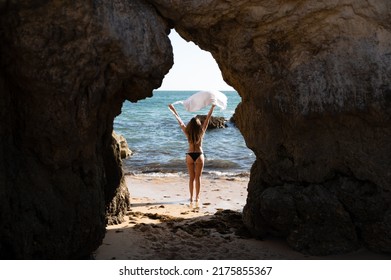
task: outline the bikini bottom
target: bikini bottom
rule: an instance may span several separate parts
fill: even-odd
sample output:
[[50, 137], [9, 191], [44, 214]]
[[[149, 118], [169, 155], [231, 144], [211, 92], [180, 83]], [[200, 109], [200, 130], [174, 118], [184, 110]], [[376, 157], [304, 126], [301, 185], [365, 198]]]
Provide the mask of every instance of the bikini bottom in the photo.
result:
[[202, 154], [202, 152], [190, 152], [186, 154], [188, 155], [194, 160], [192, 161], [196, 161]]

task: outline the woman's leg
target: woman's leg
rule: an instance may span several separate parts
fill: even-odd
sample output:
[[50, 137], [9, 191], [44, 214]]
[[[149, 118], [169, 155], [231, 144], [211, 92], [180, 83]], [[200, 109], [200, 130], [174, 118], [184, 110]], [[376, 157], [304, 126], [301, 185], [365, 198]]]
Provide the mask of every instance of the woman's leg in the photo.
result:
[[196, 160], [195, 165], [195, 176], [196, 194], [196, 201], [200, 200], [199, 199], [199, 195], [201, 186], [201, 178], [204, 165], [204, 156], [202, 153], [199, 158]]
[[194, 186], [195, 172], [195, 165], [193, 160], [188, 154], [186, 157], [186, 162], [189, 175], [189, 184], [190, 200], [192, 203], [193, 199], [193, 190]]

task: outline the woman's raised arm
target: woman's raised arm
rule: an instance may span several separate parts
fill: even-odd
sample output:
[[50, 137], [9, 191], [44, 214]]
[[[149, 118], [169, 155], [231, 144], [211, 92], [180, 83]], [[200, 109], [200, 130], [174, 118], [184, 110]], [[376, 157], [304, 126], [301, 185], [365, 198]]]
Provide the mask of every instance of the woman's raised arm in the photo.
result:
[[169, 104], [168, 106], [170, 110], [173, 114], [177, 120], [182, 130], [185, 132], [186, 125], [184, 123], [181, 119], [175, 108], [172, 104]]
[[212, 105], [203, 124], [203, 131], [206, 131], [207, 128], [211, 117], [214, 109], [215, 107], [215, 105]]

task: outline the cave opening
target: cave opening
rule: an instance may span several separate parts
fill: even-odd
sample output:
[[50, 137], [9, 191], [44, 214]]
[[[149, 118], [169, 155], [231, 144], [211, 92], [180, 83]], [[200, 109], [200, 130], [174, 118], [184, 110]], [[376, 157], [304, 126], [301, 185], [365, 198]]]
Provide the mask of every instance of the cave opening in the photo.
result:
[[[223, 110], [216, 108], [213, 114], [215, 118], [224, 120], [223, 128], [208, 129], [204, 139], [203, 149], [206, 158], [203, 173], [203, 179], [217, 178], [222, 177], [247, 182], [249, 178], [250, 169], [255, 159], [255, 155], [247, 146], [241, 133], [235, 124], [234, 115], [236, 108], [241, 101], [240, 95], [222, 79], [222, 75], [216, 62], [210, 53], [202, 50], [192, 42], [186, 42], [173, 28], [169, 37], [173, 48], [174, 58], [174, 65], [164, 79], [161, 87], [154, 91], [152, 97], [135, 102], [125, 101], [120, 114], [114, 120], [114, 132], [124, 137], [131, 151], [131, 155], [122, 159], [122, 166], [132, 202], [138, 196], [147, 196], [156, 203], [167, 204], [187, 202], [188, 196], [188, 175], [186, 161], [187, 141], [176, 120], [166, 106], [178, 100], [183, 100], [200, 90], [218, 90], [224, 93], [228, 99], [227, 109]], [[182, 184], [179, 198], [177, 192], [174, 197], [152, 188], [149, 191], [148, 186], [137, 189], [138, 176], [146, 178], [164, 178], [171, 177], [169, 184]], [[196, 115], [204, 115], [208, 114], [209, 106], [195, 113], [187, 112], [182, 105], [178, 104], [176, 108], [182, 119], [186, 123]], [[246, 200], [246, 194], [240, 194], [235, 204], [225, 202], [224, 207], [230, 207], [241, 212]], [[212, 190], [202, 187], [203, 196], [207, 195]], [[153, 180], [149, 179], [149, 186], [155, 186]], [[217, 210], [211, 206], [207, 208], [212, 212]], [[173, 177], [180, 178], [177, 183]]]
[[[216, 109], [213, 116], [225, 119], [225, 129], [212, 129], [205, 135], [204, 150], [207, 158], [203, 172], [217, 175], [222, 173], [231, 175], [244, 174], [248, 175], [252, 164], [255, 159], [253, 152], [247, 148], [242, 135], [234, 123], [234, 113], [237, 106], [241, 101], [239, 94], [223, 80], [219, 67], [210, 53], [202, 50], [192, 42], [187, 42], [173, 29], [169, 36], [173, 47], [174, 59], [174, 65], [164, 79], [161, 87], [153, 92], [153, 97], [133, 103], [125, 101], [120, 115], [114, 120], [114, 131], [124, 137], [133, 153], [130, 157], [123, 160], [123, 167], [126, 174], [133, 173], [152, 174], [186, 173], [186, 166], [184, 162], [187, 143], [175, 119], [166, 106], [176, 101], [185, 99], [199, 90], [221, 90], [228, 98], [228, 105], [226, 110]], [[195, 113], [190, 113], [185, 110], [182, 105], [176, 105], [177, 110], [186, 124], [195, 114], [206, 115], [210, 108], [205, 108]]]
[[[104, 245], [109, 242], [116, 249], [115, 255], [125, 258], [127, 247], [138, 248], [139, 245], [130, 240], [131, 245], [118, 244], [117, 234], [131, 234], [135, 240], [141, 238], [144, 249], [139, 258], [160, 258], [185, 258], [179, 251], [189, 252], [193, 245], [184, 245], [181, 240], [188, 237], [182, 232], [164, 243], [166, 249], [158, 252], [154, 248], [161, 245], [159, 239], [150, 238], [158, 228], [162, 240], [178, 227], [198, 238], [202, 236], [212, 242], [219, 242], [220, 238], [207, 237], [215, 230], [233, 233], [244, 228], [241, 213], [246, 202], [250, 169], [255, 159], [254, 153], [246, 146], [243, 136], [235, 124], [234, 119], [235, 109], [241, 101], [240, 95], [223, 81], [220, 70], [211, 54], [202, 50], [192, 42], [186, 42], [172, 29], [170, 36], [174, 54], [174, 65], [164, 79], [161, 87], [154, 91], [152, 97], [135, 102], [125, 101], [120, 114], [114, 120], [114, 131], [124, 137], [133, 155], [122, 160], [122, 167], [124, 171], [126, 184], [130, 194], [130, 208], [123, 223], [108, 226], [103, 244], [94, 254], [97, 259], [111, 259], [113, 253]], [[200, 202], [189, 202], [188, 177], [186, 162], [187, 141], [177, 122], [166, 106], [171, 103], [188, 98], [198, 90], [220, 90], [229, 98], [226, 110], [216, 109], [212, 116], [225, 119], [225, 127], [210, 129], [205, 133], [203, 148], [206, 159], [202, 179]], [[195, 113], [187, 112], [181, 104], [175, 106], [185, 124], [195, 115], [207, 115], [209, 106]], [[225, 224], [225, 220], [231, 220], [225, 229], [220, 228], [221, 224]], [[199, 216], [209, 219], [206, 226]], [[171, 250], [180, 246], [182, 250]], [[143, 232], [150, 233], [147, 237]]]
[[[124, 166], [125, 173], [181, 173], [186, 172], [186, 166], [183, 161], [187, 145], [182, 132], [168, 109], [167, 105], [176, 101], [185, 99], [199, 90], [220, 90], [228, 97], [228, 104], [225, 110], [216, 109], [213, 115], [225, 119], [225, 129], [209, 130], [205, 136], [204, 147], [208, 159], [205, 166], [204, 172], [239, 174], [249, 173], [251, 166], [255, 159], [253, 152], [247, 148], [243, 137], [234, 122], [234, 115], [237, 105], [241, 102], [241, 98], [237, 92], [223, 80], [219, 67], [210, 53], [202, 50], [192, 42], [186, 42], [173, 28], [169, 36], [173, 48], [174, 58], [173, 66], [165, 77], [161, 86], [153, 92], [153, 97], [141, 100], [134, 103], [127, 101], [123, 104], [121, 113], [114, 121], [114, 131], [124, 137], [133, 153], [131, 157], [124, 159]], [[208, 114], [209, 107], [195, 113], [190, 113], [185, 110], [182, 105], [178, 105], [177, 109], [185, 123], [197, 114], [202, 115]]]

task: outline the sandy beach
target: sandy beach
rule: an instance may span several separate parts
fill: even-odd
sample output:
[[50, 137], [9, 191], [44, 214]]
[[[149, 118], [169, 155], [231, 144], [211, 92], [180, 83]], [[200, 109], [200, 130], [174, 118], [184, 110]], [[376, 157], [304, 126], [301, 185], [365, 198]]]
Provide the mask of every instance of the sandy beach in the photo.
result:
[[306, 255], [292, 250], [284, 240], [270, 237], [263, 240], [253, 239], [244, 227], [241, 221], [241, 212], [246, 202], [248, 177], [204, 177], [201, 192], [201, 200], [197, 203], [188, 201], [188, 184], [186, 176], [172, 175], [163, 176], [143, 175], [126, 175], [126, 182], [130, 191], [132, 206], [126, 217], [126, 221], [121, 224], [107, 227], [107, 232], [102, 244], [94, 254], [95, 259], [104, 260], [114, 259], [121, 260], [181, 259], [213, 259], [220, 260], [239, 259], [296, 260], [319, 259], [387, 259], [389, 256], [369, 252], [364, 249], [344, 255], [320, 257]]

